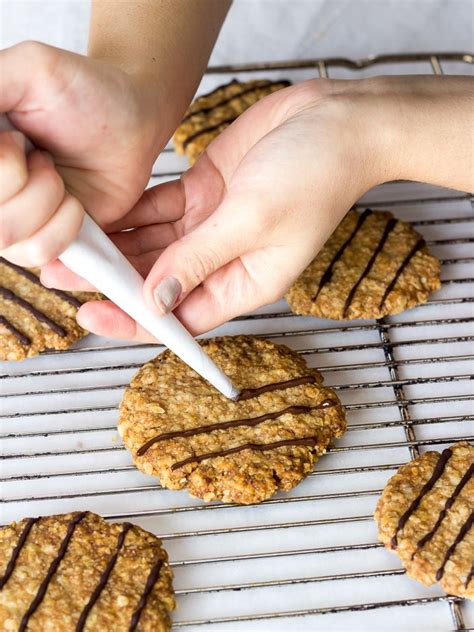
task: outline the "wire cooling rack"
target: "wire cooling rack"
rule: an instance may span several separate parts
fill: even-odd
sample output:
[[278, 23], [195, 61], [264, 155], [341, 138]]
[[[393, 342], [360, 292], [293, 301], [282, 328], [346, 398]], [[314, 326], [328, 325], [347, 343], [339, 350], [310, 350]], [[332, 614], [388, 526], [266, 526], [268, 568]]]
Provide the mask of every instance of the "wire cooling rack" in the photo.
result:
[[[461, 438], [472, 438], [472, 403], [474, 264], [473, 198], [463, 193], [397, 181], [370, 191], [360, 202], [359, 207], [389, 208], [423, 234], [433, 252], [442, 260], [442, 289], [424, 305], [397, 316], [375, 321], [338, 322], [293, 316], [283, 301], [236, 320], [220, 328], [218, 333], [254, 333], [282, 342], [304, 355], [310, 366], [317, 366], [348, 408], [349, 431], [317, 465], [313, 474], [290, 494], [282, 494], [258, 506], [238, 507], [225, 504], [203, 504], [185, 493], [168, 491], [135, 469], [116, 432], [117, 408], [123, 389], [139, 366], [162, 349], [148, 344], [132, 345], [90, 336], [68, 352], [43, 354], [40, 358], [1, 366], [1, 460], [2, 524], [25, 516], [89, 509], [116, 520], [128, 518], [161, 536], [169, 552], [179, 605], [174, 626], [191, 630], [332, 630], [336, 629], [462, 630], [474, 625], [474, 606], [433, 587], [426, 588], [408, 578], [398, 560], [378, 543], [372, 514], [381, 489], [398, 466], [428, 449], [439, 449]], [[285, 76], [295, 81], [318, 75], [347, 78], [390, 73], [473, 74], [471, 54], [384, 55], [360, 61], [333, 59], [211, 67], [200, 85], [201, 93], [232, 77]], [[155, 165], [151, 184], [180, 174], [186, 164], [167, 147]]]

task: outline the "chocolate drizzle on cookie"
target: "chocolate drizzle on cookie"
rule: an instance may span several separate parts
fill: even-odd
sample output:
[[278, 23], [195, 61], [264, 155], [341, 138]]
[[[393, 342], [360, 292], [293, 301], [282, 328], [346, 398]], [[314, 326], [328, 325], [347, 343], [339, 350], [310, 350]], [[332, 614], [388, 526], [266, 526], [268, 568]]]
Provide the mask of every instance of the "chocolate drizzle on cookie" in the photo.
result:
[[[206, 114], [229, 103], [234, 100], [263, 88], [270, 88], [274, 86], [288, 87], [291, 83], [290, 81], [286, 80], [275, 81], [264, 80], [250, 87], [246, 88], [227, 97], [211, 106], [198, 109], [187, 114], [184, 118], [182, 124], [196, 115]], [[208, 97], [222, 89], [225, 89], [237, 83], [234, 79], [232, 82], [219, 87], [211, 93], [198, 98]]]
[[46, 288], [35, 274], [29, 270], [15, 264], [1, 257], [0, 258], [0, 263], [10, 268], [20, 275], [27, 279], [32, 283], [53, 294], [77, 309], [81, 308], [82, 302], [75, 297], [61, 290], [53, 288]]
[[454, 541], [448, 549], [446, 553], [442, 564], [436, 573], [436, 580], [440, 581], [443, 577], [446, 565], [458, 545], [464, 538], [474, 523], [474, 509], [465, 522], [462, 526], [456, 537]]
[[216, 124], [202, 129], [192, 134], [187, 138], [183, 142], [183, 148], [185, 149], [192, 142], [201, 136], [205, 134], [220, 130], [221, 127], [225, 127], [229, 125], [234, 122], [237, 116], [233, 116], [222, 120]]
[[159, 578], [159, 576], [163, 563], [163, 559], [158, 559], [157, 561], [150, 571], [145, 587], [138, 604], [132, 616], [129, 628], [129, 632], [133, 632], [137, 627], [141, 615], [146, 606], [148, 598]]
[[124, 523], [118, 538], [116, 548], [114, 553], [110, 558], [102, 574], [96, 587], [91, 595], [89, 600], [82, 611], [75, 628], [76, 632], [82, 632], [90, 612], [99, 598], [108, 581], [117, 561], [119, 555], [124, 545], [126, 536], [127, 534], [133, 526], [131, 523]]
[[440, 456], [430, 478], [423, 486], [420, 492], [400, 518], [395, 532], [391, 539], [391, 548], [396, 549], [398, 545], [398, 534], [403, 528], [411, 516], [418, 508], [422, 500], [427, 493], [432, 490], [435, 484], [444, 472], [447, 463], [452, 455], [452, 450], [448, 448], [443, 451]]
[[29, 535], [32, 528], [35, 523], [38, 522], [39, 518], [28, 518], [25, 524], [17, 543], [12, 551], [11, 555], [5, 570], [4, 574], [0, 579], [0, 591], [6, 585], [15, 568], [16, 563]]
[[467, 577], [465, 582], [464, 587], [467, 588], [474, 575], [474, 563], [471, 567], [471, 569]]
[[394, 288], [398, 280], [402, 274], [405, 269], [408, 265], [413, 257], [426, 245], [423, 238], [419, 238], [404, 259], [397, 270], [392, 280], [389, 284], [384, 293], [379, 305], [379, 309], [382, 308], [387, 298]]
[[4, 326], [21, 344], [27, 346], [31, 344], [31, 340], [25, 335], [16, 328], [11, 322], [7, 320], [4, 316], [0, 315], [0, 324]]
[[468, 469], [463, 476], [454, 490], [452, 494], [447, 500], [443, 509], [440, 513], [438, 518], [432, 530], [419, 540], [416, 548], [412, 555], [412, 560], [416, 555], [433, 537], [452, 506], [464, 487], [472, 477], [474, 473], [474, 463]]
[[[214, 110], [227, 104], [235, 99], [259, 90], [270, 89], [276, 86], [287, 87], [292, 84], [287, 80], [281, 80], [277, 81], [269, 81], [263, 82], [224, 98], [223, 100], [211, 106], [189, 112], [183, 120], [185, 122], [197, 114], [206, 114]], [[239, 114], [235, 113], [234, 115], [222, 120], [216, 124], [199, 130], [192, 134], [183, 141], [183, 150], [192, 142], [204, 134], [211, 133], [218, 130], [224, 126], [228, 126], [238, 118]], [[203, 97], [207, 97], [211, 96], [220, 90], [228, 87], [238, 82], [234, 80], [228, 84], [222, 85]]]
[[56, 334], [61, 337], [66, 337], [68, 332], [39, 310], [30, 303], [14, 293], [10, 290], [2, 287], [0, 287], [0, 296], [4, 299], [13, 303], [26, 310], [39, 321], [44, 323]]
[[300, 405], [290, 406], [284, 409], [276, 411], [252, 418], [245, 418], [226, 421], [188, 429], [169, 432], [158, 435], [152, 438], [137, 450], [137, 456], [142, 456], [155, 444], [162, 441], [173, 439], [179, 437], [188, 437], [223, 429], [242, 426], [253, 427], [258, 425], [266, 421], [275, 419], [286, 414], [301, 414], [310, 412], [313, 410], [325, 409], [338, 404], [332, 399], [326, 399], [316, 406]]
[[324, 272], [319, 282], [318, 288], [315, 295], [312, 298], [312, 302], [316, 301], [321, 291], [325, 285], [331, 281], [335, 265], [341, 258], [345, 250], [351, 243], [366, 220], [373, 212], [371, 209], [366, 209], [358, 218], [354, 229], [348, 238], [340, 247], [329, 264], [328, 268]]
[[190, 457], [176, 463], [171, 466], [172, 471], [191, 463], [198, 463], [207, 459], [230, 455], [247, 449], [257, 451], [266, 451], [286, 446], [314, 446], [318, 440], [317, 436], [306, 437], [282, 440], [264, 444], [249, 443], [231, 448]]
[[77, 526], [86, 516], [88, 512], [82, 512], [75, 515], [69, 523], [65, 537], [62, 541], [57, 554], [49, 566], [46, 576], [41, 583], [33, 600], [21, 620], [18, 632], [25, 632], [29, 621], [31, 617], [35, 612], [43, 600], [49, 585], [66, 553], [70, 542]]
[[390, 218], [386, 224], [378, 244], [371, 256], [359, 278], [350, 291], [345, 301], [343, 311], [343, 317], [346, 317], [350, 306], [357, 290], [362, 282], [369, 273], [373, 266], [377, 257], [383, 249], [389, 235], [393, 231], [398, 221], [394, 218]]
[[273, 383], [254, 388], [245, 388], [240, 391], [237, 401], [242, 401], [257, 397], [264, 393], [276, 390], [282, 390], [298, 386], [304, 384], [317, 382], [316, 376], [308, 375], [280, 382]]

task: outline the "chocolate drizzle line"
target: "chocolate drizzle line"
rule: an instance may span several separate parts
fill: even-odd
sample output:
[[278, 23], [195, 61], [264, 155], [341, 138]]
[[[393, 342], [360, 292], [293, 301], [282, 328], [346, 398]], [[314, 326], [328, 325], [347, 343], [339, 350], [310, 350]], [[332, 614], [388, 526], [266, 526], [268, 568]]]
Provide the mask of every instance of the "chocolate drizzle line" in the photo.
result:
[[[289, 80], [271, 81], [266, 80], [265, 82], [252, 86], [234, 94], [211, 106], [196, 110], [186, 115], [181, 123], [183, 123], [198, 114], [205, 114], [223, 106], [229, 103], [235, 99], [256, 91], [260, 89], [267, 88], [279, 85], [283, 87], [287, 87], [292, 84]], [[220, 87], [225, 88], [233, 84], [232, 83]]]
[[425, 246], [425, 242], [423, 238], [419, 238], [405, 258], [400, 265], [395, 274], [392, 280], [386, 289], [382, 298], [379, 305], [379, 310], [384, 306], [385, 301], [394, 288], [398, 280], [403, 272], [417, 252]]
[[346, 299], [343, 310], [343, 316], [345, 317], [355, 294], [360, 284], [370, 271], [379, 253], [381, 252], [390, 233], [394, 228], [398, 221], [394, 218], [392, 218], [387, 222], [379, 242], [375, 250], [369, 260], [366, 266], [355, 285], [353, 286]]
[[317, 381], [315, 376], [310, 375], [279, 382], [277, 382], [259, 387], [255, 388], [246, 388], [242, 389], [236, 401], [242, 401], [256, 397], [263, 393], [290, 388], [309, 383], [314, 383]]
[[7, 320], [4, 316], [0, 315], [0, 324], [4, 326], [21, 344], [26, 345], [30, 345], [31, 341], [28, 337], [21, 332], [11, 323]]
[[317, 443], [318, 437], [306, 437], [302, 438], [288, 439], [265, 444], [261, 444], [249, 443], [220, 451], [212, 452], [190, 457], [176, 463], [171, 466], [171, 470], [173, 471], [190, 463], [196, 462], [197, 463], [210, 458], [215, 458], [232, 454], [248, 449], [258, 451], [265, 451], [274, 449], [285, 446], [313, 446]]
[[116, 548], [114, 553], [110, 558], [102, 574], [98, 583], [83, 610], [76, 625], [76, 632], [82, 632], [89, 614], [100, 596], [107, 583], [116, 563], [121, 550], [123, 547], [127, 533], [134, 526], [130, 523], [124, 523], [118, 538]]
[[0, 295], [6, 300], [10, 301], [29, 312], [32, 315], [39, 321], [44, 323], [54, 332], [61, 337], [66, 337], [68, 332], [43, 313], [37, 309], [30, 303], [6, 288], [0, 287]]
[[391, 548], [396, 550], [398, 543], [397, 535], [403, 528], [412, 514], [417, 510], [423, 498], [434, 486], [437, 481], [442, 475], [446, 465], [452, 455], [452, 451], [450, 448], [443, 450], [430, 478], [423, 486], [417, 497], [413, 501], [409, 507], [400, 518], [395, 532], [391, 540]]
[[465, 582], [464, 587], [467, 588], [474, 575], [474, 563], [471, 567], [471, 569], [467, 577]]
[[414, 559], [415, 555], [422, 549], [424, 545], [432, 539], [447, 514], [447, 513], [454, 503], [456, 499], [461, 492], [463, 488], [468, 482], [474, 473], [474, 463], [468, 469], [454, 490], [450, 498], [448, 498], [443, 509], [440, 513], [438, 518], [432, 530], [419, 540], [416, 548], [412, 555], [412, 559]]
[[186, 139], [183, 142], [183, 148], [185, 149], [189, 144], [202, 135], [213, 132], [220, 129], [223, 126], [229, 125], [235, 121], [238, 115], [224, 119], [215, 125], [204, 128], [192, 134]]
[[339, 261], [347, 247], [348, 247], [365, 221], [372, 213], [372, 209], [366, 209], [358, 218], [356, 225], [350, 235], [335, 254], [328, 267], [323, 274], [319, 282], [319, 285], [316, 293], [312, 298], [313, 303], [318, 298], [319, 294], [325, 285], [331, 281], [335, 264]]
[[266, 421], [275, 419], [285, 414], [302, 414], [315, 410], [328, 408], [338, 403], [330, 399], [326, 399], [316, 406], [308, 406], [304, 405], [296, 406], [290, 406], [284, 409], [269, 413], [253, 418], [244, 418], [211, 424], [204, 426], [160, 434], [152, 438], [137, 450], [137, 456], [143, 456], [155, 443], [179, 437], [187, 437], [210, 432], [216, 430], [242, 426], [254, 427]]
[[464, 538], [474, 523], [474, 509], [468, 518], [461, 528], [452, 544], [448, 549], [446, 553], [445, 557], [441, 566], [438, 570], [436, 574], [436, 580], [440, 581], [444, 575], [445, 567], [450, 558], [453, 554], [457, 546]]
[[86, 517], [87, 512], [83, 512], [75, 515], [68, 525], [67, 531], [56, 556], [51, 563], [46, 575], [39, 587], [35, 597], [31, 603], [28, 609], [23, 616], [19, 627], [18, 632], [25, 632], [30, 618], [35, 612], [43, 600], [49, 585], [61, 562], [65, 556], [70, 542], [72, 538], [77, 525]]
[[38, 277], [32, 272], [5, 259], [0, 256], [0, 263], [12, 269], [20, 275], [27, 279], [31, 282], [45, 290], [54, 294], [74, 307], [79, 309], [83, 303], [73, 296], [72, 296], [61, 290], [53, 288], [47, 288], [43, 285]]
[[17, 543], [14, 548], [12, 552], [4, 574], [0, 580], [0, 591], [5, 586], [13, 572], [17, 561], [21, 551], [34, 524], [38, 522], [39, 518], [28, 518], [20, 536]]
[[150, 572], [142, 595], [135, 611], [131, 619], [129, 628], [129, 632], [133, 632], [136, 628], [139, 622], [140, 617], [143, 611], [146, 606], [147, 600], [151, 592], [159, 577], [160, 572], [163, 565], [163, 560], [159, 558], [152, 568]]

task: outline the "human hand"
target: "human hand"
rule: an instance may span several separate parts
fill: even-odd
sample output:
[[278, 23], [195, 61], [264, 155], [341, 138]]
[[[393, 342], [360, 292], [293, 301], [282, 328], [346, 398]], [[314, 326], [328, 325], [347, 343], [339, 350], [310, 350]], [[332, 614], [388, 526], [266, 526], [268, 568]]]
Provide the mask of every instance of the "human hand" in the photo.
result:
[[153, 81], [149, 78], [126, 72], [111, 64], [34, 42], [28, 42], [0, 51], [0, 111], [7, 112], [12, 123], [47, 153], [36, 150], [25, 158], [23, 134], [15, 132], [0, 133], [0, 254], [15, 263], [25, 266], [40, 266], [54, 259], [76, 235], [81, 225], [84, 208], [103, 226], [118, 219], [137, 201], [147, 183], [154, 160], [172, 132], [157, 112]]
[[[472, 124], [467, 84], [459, 79], [441, 85], [430, 78], [380, 78], [360, 81], [312, 81], [277, 92], [253, 106], [219, 136], [182, 179], [150, 188], [131, 212], [110, 227], [113, 239], [146, 279], [145, 296], [150, 307], [163, 314], [177, 305], [175, 313], [193, 334], [209, 330], [235, 316], [280, 298], [320, 249], [348, 209], [369, 188], [386, 180], [406, 178], [469, 189], [470, 172], [457, 169], [458, 159], [469, 164], [469, 130]], [[151, 340], [150, 336], [113, 304], [106, 302], [83, 305], [77, 316], [82, 326], [96, 333], [135, 340]], [[61, 269], [49, 279], [61, 288], [80, 289], [88, 288]], [[443, 152], [435, 150], [436, 142], [442, 143]], [[446, 142], [448, 131], [452, 142]]]

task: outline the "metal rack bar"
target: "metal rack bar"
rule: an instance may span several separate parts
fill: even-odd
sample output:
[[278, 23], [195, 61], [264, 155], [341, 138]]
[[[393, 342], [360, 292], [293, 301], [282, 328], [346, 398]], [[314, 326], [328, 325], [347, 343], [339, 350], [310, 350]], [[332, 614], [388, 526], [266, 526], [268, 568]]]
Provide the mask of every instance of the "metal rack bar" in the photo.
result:
[[[345, 455], [339, 466], [321, 461], [310, 477], [309, 491], [273, 498], [259, 505], [237, 509], [229, 504], [191, 503], [175, 506], [170, 492], [149, 478], [141, 482], [132, 463], [122, 461], [126, 451], [120, 443], [111, 446], [109, 436], [116, 428], [105, 419], [106, 425], [81, 427], [74, 421], [78, 414], [93, 415], [95, 421], [118, 407], [100, 399], [104, 393], [122, 390], [130, 377], [126, 373], [143, 365], [132, 357], [138, 351], [160, 352], [160, 345], [115, 343], [109, 346], [91, 343], [67, 352], [49, 352], [44, 356], [69, 358], [65, 365], [28, 371], [15, 368], [0, 376], [3, 389], [0, 401], [13, 404], [0, 419], [4, 426], [0, 438], [9, 447], [3, 461], [6, 468], [0, 482], [4, 491], [3, 505], [7, 510], [18, 506], [25, 509], [32, 503], [86, 503], [102, 499], [109, 504], [104, 516], [111, 520], [184, 517], [177, 529], [171, 525], [159, 536], [166, 542], [234, 536], [262, 533], [277, 538], [279, 533], [323, 527], [329, 528], [371, 526], [373, 518], [368, 509], [380, 492], [380, 473], [391, 473], [404, 463], [403, 450], [411, 457], [426, 449], [446, 445], [456, 440], [473, 440], [467, 423], [474, 419], [471, 413], [462, 414], [474, 397], [467, 389], [472, 378], [468, 366], [474, 359], [474, 353], [456, 347], [474, 339], [467, 329], [474, 321], [468, 311], [474, 300], [467, 292], [474, 281], [468, 267], [474, 260], [466, 248], [474, 243], [467, 231], [472, 229], [474, 215], [462, 216], [467, 203], [474, 209], [472, 194], [438, 191], [424, 197], [417, 191], [404, 196], [394, 187], [391, 195], [372, 196], [371, 207], [413, 209], [409, 223], [416, 228], [432, 230], [427, 241], [435, 253], [441, 253], [442, 265], [455, 267], [443, 281], [443, 294], [417, 309], [417, 317], [391, 317], [372, 322], [307, 326], [288, 310], [242, 316], [233, 322], [248, 331], [260, 323], [259, 336], [294, 344], [303, 357], [313, 356], [322, 374], [338, 380], [332, 387], [346, 398], [356, 393], [373, 393], [368, 402], [353, 401], [345, 406], [350, 414], [367, 411], [367, 418], [357, 417], [350, 423], [344, 444], [331, 447], [329, 455]], [[178, 620], [174, 626], [210, 629], [213, 624], [260, 622], [289, 618], [386, 610], [402, 606], [430, 608], [432, 604], [447, 604], [455, 630], [465, 629], [461, 600], [450, 595], [399, 600], [370, 594], [366, 602], [251, 613], [245, 605], [238, 613], [224, 617]], [[201, 566], [211, 570], [217, 565], [286, 560], [322, 555], [381, 552], [382, 546], [370, 535], [361, 542], [347, 542], [316, 546], [292, 542], [281, 549], [230, 552], [213, 548], [210, 554], [171, 560], [177, 573]], [[358, 70], [384, 64], [425, 61], [435, 74], [442, 74], [445, 61], [473, 65], [473, 56], [465, 53], [422, 53], [407, 56], [385, 55], [355, 61], [339, 58], [221, 66], [210, 69], [211, 74], [228, 74], [244, 72], [312, 69], [322, 77], [330, 76], [332, 67], [346, 68], [356, 75]], [[232, 584], [209, 580], [209, 586], [189, 585], [176, 592], [182, 599], [246, 593], [250, 591], [294, 588], [336, 581], [345, 583], [405, 577], [402, 568], [379, 569], [375, 566], [332, 574], [274, 578], [255, 578]], [[50, 411], [40, 409], [45, 395], [61, 398], [82, 397], [78, 406], [57, 405]], [[161, 179], [179, 177], [181, 170], [157, 168], [152, 176]], [[236, 512], [233, 525], [214, 520], [217, 510]], [[453, 383], [460, 394], [444, 395], [428, 387]], [[345, 373], [355, 370], [376, 371], [366, 377], [342, 381]], [[308, 507], [317, 511], [329, 502], [335, 515], [308, 515]], [[268, 515], [268, 507], [300, 511], [299, 515]], [[48, 439], [72, 441], [61, 449], [49, 451]], [[464, 403], [465, 407], [444, 414], [436, 405]], [[98, 375], [118, 374], [113, 384], [95, 384]], [[312, 492], [311, 484], [333, 481], [335, 486]], [[47, 440], [36, 449], [25, 449], [22, 442]], [[115, 361], [102, 359], [110, 352], [131, 356]], [[31, 480], [31, 490], [42, 490], [28, 496], [20, 484]], [[76, 437], [94, 439], [92, 447], [83, 447]], [[431, 364], [440, 368], [435, 374], [412, 373], [429, 369]], [[210, 528], [199, 522], [198, 516], [211, 516]], [[377, 401], [377, 389], [388, 389], [383, 401]], [[239, 516], [251, 517], [256, 523], [242, 525]], [[351, 510], [340, 516], [341, 507], [357, 502]], [[427, 204], [436, 217], [423, 217]], [[435, 227], [452, 232], [440, 236]], [[16, 466], [17, 462], [27, 465], [22, 473]], [[464, 296], [452, 296], [459, 286]], [[127, 508], [128, 497], [138, 499]], [[364, 209], [368, 204], [360, 202], [355, 207]], [[383, 415], [380, 419], [373, 416], [378, 410]], [[416, 406], [429, 405], [420, 412]]]

